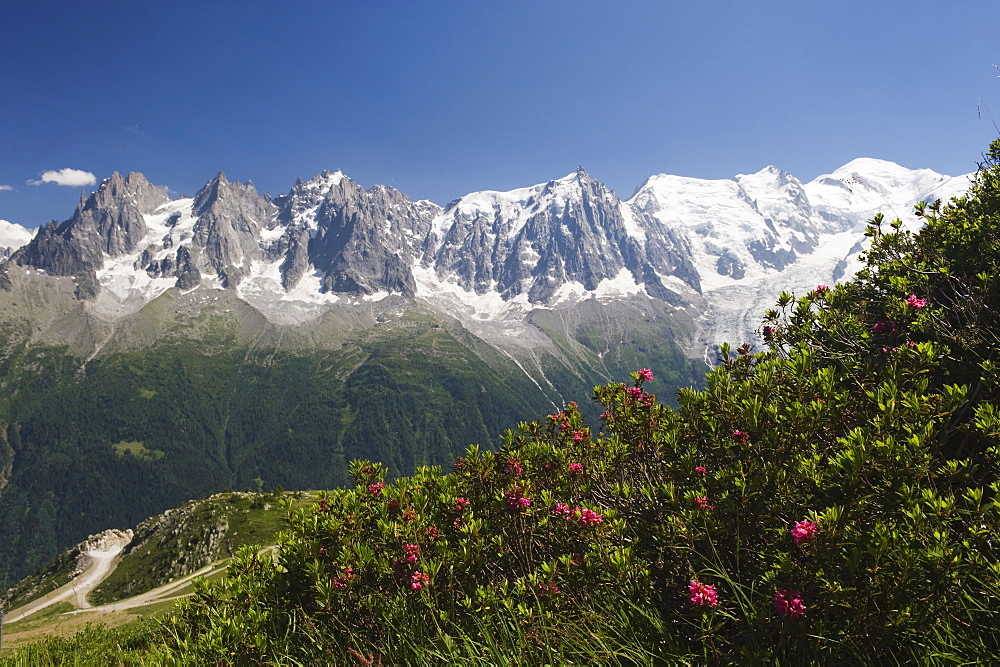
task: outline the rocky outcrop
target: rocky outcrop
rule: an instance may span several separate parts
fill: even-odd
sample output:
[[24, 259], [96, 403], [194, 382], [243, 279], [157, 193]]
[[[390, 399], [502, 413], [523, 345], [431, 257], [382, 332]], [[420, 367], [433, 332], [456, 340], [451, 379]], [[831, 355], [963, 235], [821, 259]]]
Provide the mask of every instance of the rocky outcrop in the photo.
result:
[[119, 553], [132, 542], [135, 533], [130, 529], [125, 530], [109, 529], [95, 535], [91, 535], [72, 550], [76, 560], [74, 566], [69, 575], [72, 580], [87, 570], [92, 561], [92, 552]]
[[125, 179], [116, 171], [110, 178], [104, 180], [96, 191], [87, 199], [82, 199], [74, 215], [67, 221], [60, 223], [53, 221], [41, 228], [30, 242], [13, 254], [12, 260], [18, 264], [43, 270], [53, 275], [66, 276], [77, 276], [81, 283], [81, 296], [93, 296], [97, 290], [96, 271], [103, 267], [105, 257], [116, 257], [132, 252], [145, 237], [147, 229], [143, 215], [151, 212], [169, 200], [166, 188], [151, 185], [142, 174], [130, 173]]
[[316, 230], [309, 243], [309, 256], [313, 265], [325, 274], [322, 283], [322, 291], [362, 294], [384, 291], [413, 295], [416, 287], [411, 268], [416, 252], [416, 247], [430, 228], [430, 218], [399, 191], [386, 186], [375, 186], [367, 191], [345, 177], [332, 187], [316, 213]]
[[[224, 287], [235, 287], [249, 273], [251, 262], [261, 258], [260, 237], [261, 229], [273, 226], [273, 220], [277, 213], [277, 208], [268, 198], [258, 195], [252, 183], [229, 183], [224, 174], [220, 173], [195, 196], [192, 212], [199, 219], [194, 228], [193, 246], [202, 250], [203, 266], [219, 276]], [[182, 259], [178, 258], [177, 265], [182, 264]]]
[[597, 290], [602, 281], [615, 279], [626, 269], [636, 283], [647, 283], [655, 290], [665, 289], [658, 275], [679, 277], [696, 290], [699, 279], [687, 256], [685, 240], [649, 216], [626, 204], [582, 169], [569, 176], [543, 185], [507, 193], [477, 193], [452, 203], [434, 223], [434, 231], [426, 242], [423, 262], [433, 267], [439, 277], [455, 276], [462, 288], [481, 294], [495, 290], [507, 300], [525, 293], [531, 303], [547, 304], [565, 283], [578, 283], [587, 291]]

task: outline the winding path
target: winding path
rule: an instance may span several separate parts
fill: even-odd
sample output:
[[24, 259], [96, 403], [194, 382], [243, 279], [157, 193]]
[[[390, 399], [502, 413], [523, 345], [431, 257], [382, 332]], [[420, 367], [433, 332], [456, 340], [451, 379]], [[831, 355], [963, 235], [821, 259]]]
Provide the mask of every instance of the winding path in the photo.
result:
[[13, 623], [55, 604], [72, 599], [78, 608], [92, 608], [87, 599], [88, 594], [105, 579], [115, 568], [122, 546], [117, 544], [106, 550], [95, 550], [84, 552], [90, 559], [87, 568], [70, 582], [55, 590], [6, 614], [4, 618], [4, 624]]
[[[86, 570], [71, 582], [38, 599], [11, 611], [3, 619], [4, 625], [19, 621], [45, 608], [66, 600], [74, 600], [78, 608], [64, 613], [63, 615], [75, 615], [94, 612], [99, 614], [130, 609], [178, 599], [192, 595], [193, 591], [179, 592], [196, 578], [213, 576], [228, 568], [228, 559], [217, 561], [203, 567], [195, 572], [125, 600], [100, 606], [92, 606], [87, 599], [88, 594], [111, 574], [117, 564], [122, 547], [117, 546], [105, 551], [94, 551], [84, 552], [92, 559]], [[258, 554], [270, 553], [276, 559], [277, 545], [271, 545], [261, 549]]]

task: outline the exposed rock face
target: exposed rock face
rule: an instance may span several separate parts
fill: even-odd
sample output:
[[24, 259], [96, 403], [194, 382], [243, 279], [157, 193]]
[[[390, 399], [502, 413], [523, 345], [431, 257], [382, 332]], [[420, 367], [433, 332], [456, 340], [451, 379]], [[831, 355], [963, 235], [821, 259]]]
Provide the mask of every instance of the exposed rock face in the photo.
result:
[[412, 296], [415, 290], [412, 267], [421, 244], [429, 231], [431, 218], [441, 209], [430, 202], [413, 202], [393, 188], [378, 185], [366, 190], [341, 173], [324, 172], [305, 183], [298, 181], [288, 195], [276, 198], [275, 202], [280, 208], [278, 224], [286, 230], [268, 250], [273, 255], [285, 257], [280, 268], [283, 287], [290, 289], [297, 285], [310, 266], [322, 274], [321, 291], [362, 295], [385, 291]]
[[134, 534], [131, 529], [122, 530], [114, 529], [109, 529], [98, 534], [89, 536], [88, 539], [81, 543], [78, 547], [81, 552], [94, 551], [111, 551], [115, 549], [123, 549], [132, 541]]
[[416, 290], [411, 268], [419, 241], [425, 237], [430, 225], [430, 218], [422, 207], [415, 205], [397, 190], [384, 186], [376, 186], [367, 191], [346, 177], [330, 189], [316, 213], [316, 232], [308, 245], [310, 261], [320, 270], [325, 272], [322, 284], [323, 291], [370, 294], [380, 291], [388, 291], [410, 295]]
[[40, 230], [28, 244], [13, 254], [12, 260], [19, 264], [44, 270], [54, 275], [80, 277], [85, 294], [89, 294], [96, 281], [95, 271], [103, 267], [105, 257], [116, 257], [132, 252], [145, 237], [147, 230], [143, 214], [150, 213], [169, 200], [166, 188], [151, 185], [142, 174], [131, 172], [125, 180], [116, 171], [111, 177], [103, 181], [96, 192], [81, 202], [73, 216], [63, 223], [51, 222]]
[[85, 571], [91, 561], [91, 552], [119, 552], [126, 548], [133, 540], [134, 534], [131, 529], [124, 530], [108, 529], [98, 534], [90, 536], [75, 547], [73, 551], [76, 555], [76, 562], [74, 568], [70, 573], [70, 577], [74, 578]]
[[506, 193], [478, 193], [455, 201], [436, 220], [425, 247], [424, 264], [432, 265], [440, 278], [454, 274], [462, 288], [481, 294], [497, 290], [506, 300], [525, 293], [531, 303], [548, 303], [566, 282], [579, 283], [587, 291], [597, 290], [602, 281], [617, 279], [625, 270], [637, 284], [645, 283], [653, 289], [664, 290], [658, 275], [675, 275], [697, 290], [698, 278], [688, 258], [685, 241], [647, 215], [622, 202], [601, 183], [593, 179], [581, 168], [573, 175], [539, 186]]
[[0, 493], [5, 488], [13, 471], [13, 465], [15, 457], [15, 452], [8, 442], [7, 429], [9, 425], [0, 422]]
[[[242, 184], [229, 182], [221, 172], [196, 195], [192, 210], [198, 221], [194, 228], [193, 246], [203, 251], [203, 264], [219, 276], [224, 287], [235, 287], [249, 271], [251, 262], [262, 257], [259, 242], [261, 229], [271, 226], [278, 209], [266, 198], [258, 195], [252, 183]], [[178, 258], [178, 267], [183, 261]]]

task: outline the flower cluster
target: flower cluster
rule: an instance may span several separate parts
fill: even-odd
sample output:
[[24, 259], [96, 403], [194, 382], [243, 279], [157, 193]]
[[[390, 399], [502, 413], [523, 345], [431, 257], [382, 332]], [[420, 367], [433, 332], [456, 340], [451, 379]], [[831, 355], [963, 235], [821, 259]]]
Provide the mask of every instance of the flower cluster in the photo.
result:
[[643, 368], [638, 370], [637, 374], [640, 379], [646, 382], [650, 382], [653, 381], [653, 374], [651, 370], [647, 368]]
[[371, 495], [376, 496], [381, 496], [382, 492], [385, 487], [385, 484], [381, 482], [375, 482], [377, 483], [370, 484], [368, 488]]
[[569, 471], [575, 473], [582, 473], [584, 469], [582, 464], [578, 463], [571, 463], [567, 466]]
[[892, 322], [877, 322], [872, 327], [873, 332], [878, 335], [886, 335], [894, 333], [898, 331], [898, 326]]
[[561, 431], [567, 431], [573, 427], [565, 410], [548, 416], [549, 419], [559, 427]]
[[803, 616], [807, 609], [799, 591], [788, 591], [783, 589], [775, 592], [773, 602], [775, 611], [780, 615], [793, 618], [797, 618]]
[[919, 298], [914, 294], [912, 294], [904, 301], [908, 306], [916, 310], [922, 309], [928, 305], [927, 300]]
[[798, 522], [795, 525], [790, 531], [795, 544], [798, 545], [814, 538], [818, 531], [818, 527], [816, 523], [806, 519]]
[[718, 597], [714, 585], [705, 584], [701, 583], [696, 580], [691, 580], [688, 587], [690, 603], [695, 606], [718, 606]]
[[455, 511], [463, 511], [470, 505], [470, 501], [464, 497], [457, 497], [455, 503]]
[[427, 574], [417, 571], [412, 574], [411, 579], [410, 588], [414, 590], [419, 590], [429, 584], [430, 578]]
[[559, 502], [555, 506], [552, 511], [553, 516], [561, 516], [567, 521], [576, 521], [585, 526], [595, 525], [603, 522], [603, 515], [597, 513], [587, 508], [582, 508], [578, 505], [571, 508], [564, 503]]
[[517, 458], [513, 457], [509, 457], [506, 464], [505, 469], [506, 473], [515, 476], [521, 476], [523, 472], [523, 469], [520, 462]]
[[819, 284], [812, 293], [817, 296], [818, 296], [828, 291], [829, 289], [828, 285]]
[[750, 437], [749, 433], [737, 429], [733, 431], [733, 438], [738, 441], [742, 443], [746, 443], [750, 441]]
[[715, 505], [709, 504], [709, 500], [707, 496], [700, 496], [695, 498], [695, 502], [698, 508], [704, 510], [710, 510], [715, 508]]
[[404, 561], [411, 564], [415, 563], [419, 560], [420, 549], [419, 545], [411, 544], [404, 544], [403, 546], [405, 554]]
[[333, 578], [332, 583], [335, 589], [339, 589], [344, 588], [348, 583], [350, 581], [355, 578], [352, 567], [344, 567], [342, 576]]
[[523, 496], [520, 487], [515, 487], [517, 488], [505, 492], [508, 508], [513, 511], [517, 511], [526, 509], [532, 505], [532, 499]]

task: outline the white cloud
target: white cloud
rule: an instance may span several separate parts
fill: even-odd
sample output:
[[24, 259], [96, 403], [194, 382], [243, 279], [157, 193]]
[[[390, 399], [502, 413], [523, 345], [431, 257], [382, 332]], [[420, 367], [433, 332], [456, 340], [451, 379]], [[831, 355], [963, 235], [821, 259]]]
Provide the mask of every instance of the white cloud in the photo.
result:
[[46, 183], [53, 183], [66, 186], [82, 186], [96, 184], [96, 178], [94, 174], [86, 171], [68, 168], [65, 168], [57, 171], [46, 171], [42, 173], [40, 179], [26, 181], [31, 185], [40, 185]]
[[0, 191], [12, 191], [15, 189], [11, 186], [7, 185], [0, 185]]

